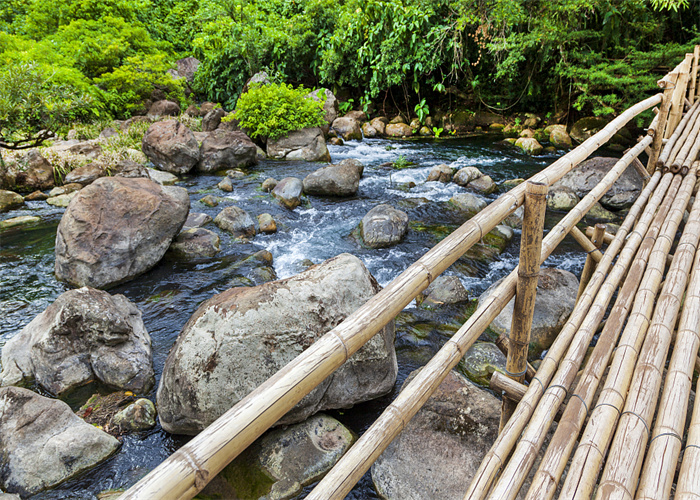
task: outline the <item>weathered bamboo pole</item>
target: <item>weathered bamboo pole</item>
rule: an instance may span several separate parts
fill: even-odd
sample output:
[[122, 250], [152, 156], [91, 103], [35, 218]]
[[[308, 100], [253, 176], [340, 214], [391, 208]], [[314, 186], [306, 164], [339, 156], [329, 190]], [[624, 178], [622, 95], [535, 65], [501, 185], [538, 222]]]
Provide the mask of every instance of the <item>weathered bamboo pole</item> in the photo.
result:
[[674, 131], [679, 122], [680, 122], [684, 106], [684, 100], [689, 80], [690, 65], [693, 55], [691, 54], [687, 54], [683, 62], [682, 61], [676, 87], [673, 94], [666, 130], [664, 134], [664, 138], [669, 138]]
[[[454, 262], [523, 202], [525, 186], [518, 186], [501, 196], [429, 251], [370, 300], [237, 404], [122, 495], [121, 500], [161, 498], [166, 499], [190, 499], [229, 463], [322, 381], [340, 366], [382, 328], [437, 276]], [[658, 94], [631, 107], [578, 147], [533, 177], [533, 181], [552, 184], [611, 138], [614, 134], [639, 113], [660, 103], [664, 97]]]
[[668, 252], [681, 219], [683, 210], [676, 207], [687, 204], [691, 188], [688, 182], [682, 182], [680, 176], [675, 176], [668, 192], [676, 194], [671, 215], [667, 217], [661, 232], [668, 237], [658, 239], [652, 252], [652, 259], [658, 272], [646, 274], [638, 289], [633, 308], [619, 342], [604, 386], [595, 408], [593, 409], [573, 457], [560, 497], [565, 498], [590, 499], [603, 459], [603, 454], [610, 442], [614, 428], [627, 392], [639, 349], [648, 329], [649, 321], [663, 274], [663, 266], [659, 262]]
[[[527, 361], [530, 338], [540, 266], [539, 260], [541, 252], [546, 206], [547, 185], [528, 182], [526, 193], [518, 270], [518, 277], [514, 307], [509, 340], [509, 347], [506, 365], [506, 372], [509, 377], [518, 382], [523, 383], [527, 369]], [[505, 396], [502, 401], [500, 428], [502, 429], [514, 410], [516, 403]]]
[[[687, 435], [687, 439], [680, 471], [678, 477], [675, 494], [675, 500], [697, 500], [700, 496], [700, 467], [700, 398], [696, 397], [691, 420]], [[698, 379], [698, 383], [696, 387], [696, 395], [700, 393], [700, 379]]]
[[700, 119], [698, 119], [700, 112], [700, 101], [698, 101], [698, 105], [692, 114], [692, 118], [688, 122], [685, 130], [681, 135], [681, 137], [678, 143], [681, 146], [674, 157], [673, 153], [669, 159], [671, 166], [671, 171], [674, 173], [678, 173], [683, 164], [688, 157], [700, 131]]
[[570, 234], [588, 255], [590, 257], [597, 263], [601, 260], [603, 255], [599, 248], [595, 246], [591, 240], [577, 227], [573, 227]]
[[[700, 238], [700, 197], [694, 204], [690, 217], [677, 248], [672, 266], [667, 275], [645, 340], [638, 358], [632, 381], [623, 412], [620, 416], [615, 437], [610, 448], [598, 491], [599, 498], [622, 497], [633, 498], [640, 472], [654, 413], [658, 398], [662, 374], [681, 303], [681, 299], [687, 284], [690, 270]], [[685, 210], [684, 205], [679, 211], [682, 215]]]
[[[700, 344], [700, 252], [696, 252], [692, 273], [686, 294], [673, 352], [667, 373], [659, 409], [636, 497], [638, 499], [655, 499], [662, 500], [670, 497], [672, 485], [681, 448], [681, 442], [684, 431], [687, 408], [692, 382], [694, 364]], [[695, 229], [687, 228], [691, 223], [690, 218], [685, 231], [693, 230], [700, 233], [700, 224], [695, 219]], [[700, 487], [698, 493], [700, 497]]]
[[532, 383], [506, 426], [484, 458], [467, 491], [464, 499], [480, 499], [486, 496], [497, 473], [505, 462], [521, 433], [529, 421], [535, 406], [544, 391], [544, 387], [549, 383], [580, 326], [584, 320], [600, 289], [614, 259], [620, 250], [627, 236], [661, 177], [661, 173], [655, 173], [634, 204], [610, 245], [606, 251], [603, 259], [599, 264], [584, 293], [576, 305], [573, 312], [548, 351], [539, 368], [536, 378], [539, 383]]
[[647, 169], [650, 174], [659, 167], [657, 161], [662, 150], [665, 131], [673, 93], [678, 74], [676, 73], [672, 75], [666, 75], [673, 81], [673, 85], [667, 86], [666, 82], [661, 79], [658, 83], [659, 87], [664, 89], [663, 93], [662, 104], [661, 104], [656, 127], [652, 129], [652, 133], [653, 141], [651, 147], [652, 153], [649, 157], [647, 165]]
[[[609, 245], [613, 240], [614, 238], [614, 234], [613, 234], [606, 232], [604, 236], [604, 240], [603, 240], [605, 245]], [[585, 234], [587, 237], [592, 239], [594, 234], [594, 227], [590, 226], [586, 226]]]
[[695, 101], [696, 97], [696, 91], [698, 72], [698, 65], [700, 61], [700, 45], [695, 45], [693, 55], [692, 67], [690, 77], [690, 84], [688, 94], [688, 98], [692, 106]]
[[[595, 262], [589, 252], [586, 258], [583, 270], [581, 274], [579, 286], [576, 299], [578, 301], [589, 281], [595, 268]], [[606, 226], [603, 224], [596, 224], [594, 233], [592, 239], [592, 243], [597, 249], [601, 249], [604, 239]]]
[[[489, 387], [496, 393], [501, 393], [514, 401], [519, 402], [524, 396], [527, 390], [527, 386], [515, 381], [498, 371], [494, 371], [489, 383]], [[562, 405], [554, 420], [558, 421], [562, 416], [566, 406]]]
[[[454, 335], [422, 369], [410, 383], [406, 385], [396, 398], [307, 497], [307, 500], [342, 500], [370, 466], [400, 432], [464, 355], [468, 349], [514, 295], [517, 278], [517, 268], [510, 273]], [[642, 142], [619, 161], [604, 177], [556, 226], [551, 229], [542, 243], [541, 262], [553, 251], [571, 229], [609, 189], [644, 146]], [[571, 339], [560, 333], [540, 366], [557, 365], [557, 356], [562, 354]], [[632, 225], [650, 194], [646, 187], [625, 220], [628, 226]], [[579, 310], [589, 307], [600, 284], [592, 279], [585, 296], [588, 300], [581, 300]], [[610, 254], [607, 265], [599, 264], [598, 268], [604, 275], [621, 246], [612, 244], [605, 255]], [[620, 230], [620, 241], [624, 239], [627, 229], [624, 223]], [[530, 384], [526, 397], [534, 387], [540, 387], [540, 383]], [[510, 419], [504, 430], [504, 435], [515, 420]], [[540, 379], [541, 367], [536, 378], [543, 384], [547, 383], [546, 379]], [[576, 308], [569, 321], [575, 322]]]
[[[506, 357], [508, 356], [509, 346], [509, 338], [505, 333], [501, 333], [497, 338], [494, 343], [499, 349]], [[534, 376], [535, 376], [536, 372], [535, 368], [528, 362], [527, 365], [526, 380], [531, 381]]]
[[700, 140], [696, 140], [693, 144], [688, 155], [684, 160], [682, 164], [681, 173], [684, 176], [683, 172], [690, 169], [691, 166], [698, 156], [698, 154], [700, 151]]
[[[672, 174], [667, 174], [656, 189], [654, 195], [623, 251], [627, 253], [626, 258], [634, 253], [634, 260], [623, 285], [591, 356], [570, 399], [563, 417], [551, 440], [530, 488], [527, 499], [552, 498], [585, 419], [595, 394], [598, 384], [602, 377], [617, 339], [627, 317], [636, 292], [647, 264], [650, 254], [676, 194], [676, 189], [666, 193], [672, 178]], [[663, 202], [655, 216], [654, 211], [663, 198]], [[618, 261], [623, 259], [622, 252]]]
[[686, 142], [689, 135], [698, 116], [698, 112], [700, 109], [700, 105], [694, 107], [685, 114], [673, 134], [664, 147], [660, 155], [657, 164], [664, 166], [671, 165]]

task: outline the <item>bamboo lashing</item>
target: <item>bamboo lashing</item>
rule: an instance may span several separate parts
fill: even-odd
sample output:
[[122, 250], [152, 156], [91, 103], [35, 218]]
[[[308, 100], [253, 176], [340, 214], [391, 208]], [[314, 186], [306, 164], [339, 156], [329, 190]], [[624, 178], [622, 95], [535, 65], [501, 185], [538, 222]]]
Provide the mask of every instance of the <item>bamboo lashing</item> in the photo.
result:
[[[661, 499], [669, 498], [679, 456], [681, 449], [681, 441], [685, 424], [687, 407], [691, 389], [694, 365], [700, 344], [700, 335], [698, 331], [700, 324], [700, 252], [696, 251], [693, 268], [686, 294], [673, 352], [668, 368], [659, 410], [643, 468], [637, 495], [639, 499]], [[696, 219], [694, 231], [700, 231]], [[692, 230], [686, 226], [686, 231]]]
[[700, 377], [696, 389], [696, 398], [691, 420], [687, 435], [687, 439], [680, 471], [678, 475], [675, 496], [675, 500], [697, 500], [700, 496], [700, 481], [697, 480], [700, 476], [700, 400], [697, 396], [700, 392]]
[[687, 126], [691, 121], [694, 122], [697, 115], [696, 113], [700, 107], [700, 102], [699, 105], [696, 106], [687, 113], [685, 115], [672, 135], [664, 146], [657, 161], [657, 166], [661, 168], [674, 159], [683, 144], [681, 137], [685, 132], [689, 133], [692, 127]]
[[[646, 333], [663, 273], [664, 264], [660, 262], [668, 252], [672, 240], [679, 223], [678, 210], [674, 210], [675, 218], [665, 216], [666, 220], [661, 232], [667, 237], [657, 239], [647, 268], [656, 268], [655, 272], [647, 271], [637, 291], [632, 311], [614, 354], [610, 369], [600, 396], [596, 405], [590, 412], [589, 419], [574, 453], [560, 497], [565, 498], [590, 499], [603, 459], [603, 452], [609, 445], [616, 422], [624, 402], [624, 396], [627, 392], [636, 360], [636, 356]], [[676, 175], [669, 189], [670, 197], [675, 197], [674, 204], [687, 204], [689, 197], [689, 182], [682, 182], [681, 177]]]
[[[611, 446], [598, 490], [599, 499], [617, 495], [623, 495], [633, 499], [642, 464], [643, 454], [649, 439], [648, 433], [651, 425], [661, 383], [661, 377], [681, 303], [681, 298], [687, 284], [690, 270], [697, 248], [700, 237], [700, 198], [697, 198], [677, 248], [672, 266], [668, 273], [645, 340], [637, 362], [624, 410], [620, 416], [616, 434]], [[682, 215], [685, 210], [684, 206], [676, 209]]]
[[[579, 282], [579, 286], [576, 299], [578, 301], [589, 281], [595, 267], [595, 263], [590, 253], [589, 253], [586, 258]], [[596, 224], [593, 236], [591, 241], [596, 248], [600, 249], [603, 243], [604, 239], [606, 226], [603, 224]]]
[[698, 74], [698, 65], [700, 62], [700, 45], [695, 45], [693, 55], [692, 67], [690, 77], [690, 82], [688, 94], [688, 98], [692, 106], [695, 101], [696, 97], [696, 90]]
[[[527, 361], [531, 327], [534, 313], [536, 290], [538, 282], [540, 269], [540, 261], [546, 206], [547, 185], [528, 182], [524, 207], [524, 212], [515, 300], [508, 345], [509, 346], [506, 364], [506, 370], [509, 377], [520, 383], [524, 381], [527, 370]], [[515, 403], [505, 396], [502, 401], [501, 421], [500, 428], [504, 426], [515, 408]]]
[[[121, 500], [161, 498], [166, 499], [191, 498], [230, 462], [380, 330], [437, 276], [454, 262], [523, 202], [525, 186], [519, 186], [501, 196], [429, 251], [370, 300], [237, 404], [157, 467], [121, 496]], [[657, 94], [631, 107], [578, 147], [533, 177], [533, 181], [552, 184], [606, 142], [629, 121], [643, 111], [662, 102], [664, 96]], [[455, 365], [463, 354], [457, 348]]]
[[659, 87], [664, 89], [661, 106], [657, 116], [658, 120], [652, 134], [653, 140], [651, 147], [653, 153], [649, 157], [647, 165], [647, 169], [650, 174], [658, 168], [657, 161], [662, 149], [666, 126], [675, 84], [678, 77], [678, 73], [666, 75], [672, 85], [668, 86], [666, 81], [662, 80], [658, 82]]
[[[605, 245], [609, 245], [613, 240], [614, 239], [614, 235], [610, 233], [606, 232], [604, 236], [604, 240], [603, 241]], [[594, 232], [594, 228], [590, 226], [587, 226], [585, 231], [585, 235], [589, 238], [593, 238]]]
[[[504, 355], [508, 357], [509, 343], [509, 338], [505, 333], [501, 333], [495, 341], [495, 344]], [[527, 381], [531, 381], [534, 376], [535, 376], [536, 372], [535, 368], [528, 362], [527, 365], [527, 371], [525, 376]]]
[[[528, 493], [528, 498], [552, 498], [587, 414], [598, 385], [608, 364], [609, 358], [628, 313], [641, 279], [651, 251], [677, 191], [673, 189], [666, 195], [667, 190], [671, 182], [672, 174], [666, 174], [657, 188], [642, 217], [636, 226], [617, 262], [634, 254], [634, 259], [614, 306], [589, 360], [569, 401], [565, 415], [552, 438]], [[655, 211], [663, 199], [663, 202], [655, 216]]]
[[580, 300], [541, 363], [536, 378], [540, 383], [530, 384], [527, 393], [521, 401], [513, 415], [484, 458], [467, 491], [464, 499], [479, 499], [485, 497], [497, 473], [510, 453], [522, 431], [529, 421], [534, 408], [554, 373], [579, 327], [587, 314], [596, 296], [613, 261], [622, 247], [624, 241], [658, 183], [661, 177], [660, 173], [655, 173], [634, 204], [604, 255]]
[[[517, 278], [517, 268], [509, 274], [453, 336], [403, 389], [396, 398], [375, 421], [306, 498], [310, 500], [328, 500], [343, 499], [370, 466], [400, 432], [464, 355], [468, 349], [514, 295]], [[643, 149], [644, 144], [640, 143], [621, 159], [587, 195], [547, 234], [542, 243], [541, 262], [555, 249], [571, 229], [610, 188], [630, 163], [632, 158]], [[555, 356], [562, 352], [569, 341], [560, 333], [541, 365], [537, 379], [548, 361], [556, 366]], [[646, 187], [625, 220], [630, 226], [639, 214], [638, 203], [646, 201], [650, 195]], [[591, 306], [595, 292], [590, 286], [591, 292], [584, 295], [588, 299], [579, 303]], [[610, 263], [620, 249], [612, 244], [608, 249]], [[504, 435], [514, 420], [512, 417], [504, 429]], [[531, 384], [526, 395], [530, 394], [533, 388], [540, 384]], [[609, 263], [603, 266], [601, 261], [597, 269], [606, 269]]]
[[671, 108], [669, 113], [668, 122], [664, 136], [665, 138], [669, 138], [680, 121], [683, 111], [685, 96], [689, 79], [690, 66], [693, 55], [691, 54], [687, 54], [680, 66], [678, 80], [671, 101]]
[[577, 242], [586, 253], [597, 263], [602, 259], [603, 254], [599, 249], [578, 227], [573, 227], [570, 234]]

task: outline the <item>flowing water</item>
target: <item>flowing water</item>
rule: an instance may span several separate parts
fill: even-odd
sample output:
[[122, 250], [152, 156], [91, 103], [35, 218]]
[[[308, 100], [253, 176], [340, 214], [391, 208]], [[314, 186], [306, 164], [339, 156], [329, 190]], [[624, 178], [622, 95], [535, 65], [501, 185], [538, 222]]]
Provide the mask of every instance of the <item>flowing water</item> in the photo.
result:
[[[528, 157], [517, 150], [496, 144], [489, 138], [436, 141], [410, 141], [367, 140], [329, 148], [334, 162], [353, 157], [363, 162], [365, 169], [357, 196], [343, 200], [311, 197], [293, 212], [282, 208], [259, 186], [265, 178], [303, 177], [320, 167], [318, 163], [264, 161], [248, 170], [245, 177], [234, 181], [234, 193], [224, 193], [215, 187], [222, 178], [210, 175], [192, 176], [178, 184], [190, 192], [191, 212], [204, 212], [214, 217], [223, 207], [236, 204], [254, 216], [267, 212], [276, 218], [278, 233], [258, 236], [245, 243], [235, 242], [212, 224], [206, 227], [220, 234], [222, 251], [214, 258], [187, 263], [166, 259], [144, 275], [109, 291], [126, 295], [142, 312], [145, 325], [152, 338], [157, 382], [168, 353], [183, 325], [202, 301], [233, 286], [260, 284], [260, 276], [245, 258], [264, 248], [273, 254], [276, 277], [285, 278], [304, 270], [311, 263], [317, 263], [346, 251], [359, 256], [381, 285], [386, 285], [462, 221], [456, 213], [445, 208], [447, 199], [465, 189], [451, 183], [425, 182], [431, 167], [444, 162], [454, 167], [474, 166], [497, 181], [530, 176], [555, 160], [557, 156]], [[3, 218], [38, 214], [43, 222], [29, 228], [10, 230], [0, 233], [0, 347], [69, 287], [55, 279], [53, 272], [55, 232], [64, 210], [50, 207], [44, 202], [28, 202], [23, 209], [3, 214]], [[452, 306], [436, 312], [423, 311], [410, 304], [397, 320], [397, 348], [400, 377], [392, 394], [341, 412], [329, 412], [360, 435], [392, 399], [409, 373], [427, 362], [466, 317], [468, 305]], [[130, 486], [186, 441], [186, 437], [169, 435], [158, 426], [149, 432], [124, 436], [121, 450], [112, 458], [87, 473], [35, 498], [93, 498], [99, 491]], [[371, 208], [384, 202], [408, 212], [412, 227], [403, 243], [388, 249], [372, 250], [362, 248], [349, 234]], [[459, 276], [473, 298], [516, 266], [519, 233], [503, 254], [490, 262], [463, 262], [445, 272]], [[575, 245], [565, 242], [544, 265], [561, 267], [579, 275], [585, 256]], [[348, 498], [376, 498], [368, 473]], [[403, 156], [414, 164], [399, 171], [381, 165]], [[222, 198], [218, 207], [210, 208], [198, 201], [208, 193]], [[87, 388], [67, 401], [76, 409], [94, 388]], [[155, 389], [147, 396], [155, 401]]]

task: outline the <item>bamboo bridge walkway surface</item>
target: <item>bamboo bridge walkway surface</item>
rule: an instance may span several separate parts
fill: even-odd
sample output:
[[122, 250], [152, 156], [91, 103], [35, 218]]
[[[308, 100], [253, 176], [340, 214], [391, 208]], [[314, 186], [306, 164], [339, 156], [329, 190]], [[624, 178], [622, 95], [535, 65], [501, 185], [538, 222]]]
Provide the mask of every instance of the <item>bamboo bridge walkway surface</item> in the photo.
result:
[[[631, 107], [592, 137], [523, 184], [504, 194], [415, 262], [384, 289], [123, 494], [121, 499], [192, 498], [223, 468], [371, 338], [431, 282], [508, 215], [524, 204], [525, 210], [519, 265], [405, 388], [306, 498], [316, 500], [342, 499], [406, 425], [500, 311], [515, 296], [515, 312], [508, 345], [507, 376], [496, 372], [490, 386], [503, 394], [501, 430], [465, 492], [464, 499], [564, 498], [667, 499], [700, 500], [700, 402], [697, 398], [690, 422], [686, 419], [700, 341], [700, 196], [693, 198], [700, 169], [700, 100], [697, 95], [700, 45], [657, 84], [663, 91]], [[575, 309], [535, 373], [526, 361], [539, 266], [569, 233], [588, 251]], [[544, 200], [549, 186], [603, 145], [640, 112], [653, 108], [657, 112], [645, 135], [614, 166], [588, 195], [543, 237]], [[575, 226], [631, 164], [645, 178], [645, 187], [614, 236], [599, 226], [585, 234]], [[643, 151], [649, 156], [646, 169], [637, 158]], [[531, 479], [529, 490], [521, 489], [527, 478]], [[595, 347], [586, 355], [597, 332]]]

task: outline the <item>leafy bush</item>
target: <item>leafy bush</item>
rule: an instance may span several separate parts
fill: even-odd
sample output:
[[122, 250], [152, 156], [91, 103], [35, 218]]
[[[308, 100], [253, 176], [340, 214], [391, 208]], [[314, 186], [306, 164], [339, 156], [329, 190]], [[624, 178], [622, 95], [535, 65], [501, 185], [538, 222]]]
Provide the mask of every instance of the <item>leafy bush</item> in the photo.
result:
[[276, 139], [286, 135], [292, 131], [310, 127], [322, 126], [326, 123], [324, 117], [324, 101], [317, 101], [307, 96], [310, 91], [301, 87], [295, 89], [289, 84], [272, 84], [264, 85], [254, 84], [246, 93], [240, 96], [235, 113], [222, 120], [237, 118], [241, 127], [247, 130], [251, 138], [265, 138]]

